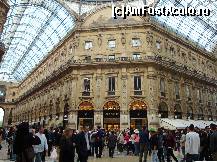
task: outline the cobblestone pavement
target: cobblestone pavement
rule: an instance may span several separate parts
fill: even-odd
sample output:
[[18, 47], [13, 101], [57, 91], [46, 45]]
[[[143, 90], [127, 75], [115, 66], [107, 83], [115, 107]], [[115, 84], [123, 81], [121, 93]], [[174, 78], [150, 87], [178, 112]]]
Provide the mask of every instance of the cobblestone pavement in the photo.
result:
[[[135, 156], [126, 156], [126, 153], [120, 154], [119, 155], [116, 151], [114, 157], [115, 158], [109, 158], [108, 155], [108, 151], [106, 151], [108, 150], [104, 151], [104, 154], [102, 158], [98, 158], [90, 157], [88, 161], [89, 162], [127, 162], [125, 161], [130, 162], [138, 162], [139, 160], [139, 158]], [[0, 162], [11, 162], [10, 160], [6, 160], [8, 159], [7, 154], [7, 147], [5, 142], [4, 141], [2, 145], [3, 147], [1, 151], [0, 149]], [[151, 157], [149, 156], [148, 155], [148, 160], [146, 161], [150, 162], [151, 161]], [[52, 161], [48, 158], [47, 157], [46, 162], [54, 162]]]

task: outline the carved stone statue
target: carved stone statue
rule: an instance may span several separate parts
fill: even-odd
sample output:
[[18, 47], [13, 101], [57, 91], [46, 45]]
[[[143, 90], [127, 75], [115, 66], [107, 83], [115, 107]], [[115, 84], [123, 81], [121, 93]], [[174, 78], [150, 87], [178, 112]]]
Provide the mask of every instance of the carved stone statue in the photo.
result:
[[79, 35], [75, 35], [73, 40], [73, 44], [74, 48], [77, 48], [79, 45]]
[[153, 34], [152, 33], [148, 31], [146, 35], [146, 40], [149, 46], [152, 46], [153, 44]]
[[102, 35], [100, 33], [98, 36], [98, 46], [100, 47], [102, 44]]
[[125, 36], [126, 38], [125, 33], [121, 33], [122, 37], [121, 35], [121, 41], [122, 45], [125, 45], [126, 44], [126, 40]]
[[167, 52], [169, 44], [168, 41], [168, 39], [165, 39], [165, 51]]

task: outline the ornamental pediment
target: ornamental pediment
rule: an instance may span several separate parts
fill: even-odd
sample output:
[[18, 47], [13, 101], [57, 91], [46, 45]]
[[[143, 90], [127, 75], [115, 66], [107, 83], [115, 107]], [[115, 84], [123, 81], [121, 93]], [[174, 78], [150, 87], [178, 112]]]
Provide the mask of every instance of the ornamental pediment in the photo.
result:
[[107, 8], [103, 8], [97, 11], [96, 11], [88, 16], [84, 18], [84, 23], [83, 21], [82, 27], [86, 28], [95, 27], [101, 27], [108, 26], [106, 27], [113, 26], [127, 25], [136, 24], [142, 24], [144, 23], [144, 19], [140, 17], [136, 16], [130, 16], [126, 18], [128, 19], [124, 19], [120, 17], [116, 19], [115, 20], [112, 16], [112, 8], [110, 7], [105, 7]]

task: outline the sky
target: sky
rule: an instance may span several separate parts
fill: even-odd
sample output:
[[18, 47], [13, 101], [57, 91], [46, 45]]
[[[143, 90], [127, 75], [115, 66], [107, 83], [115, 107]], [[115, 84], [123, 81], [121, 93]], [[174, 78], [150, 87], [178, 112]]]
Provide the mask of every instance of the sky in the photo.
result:
[[2, 108], [0, 108], [0, 121], [3, 121], [3, 118], [4, 112]]

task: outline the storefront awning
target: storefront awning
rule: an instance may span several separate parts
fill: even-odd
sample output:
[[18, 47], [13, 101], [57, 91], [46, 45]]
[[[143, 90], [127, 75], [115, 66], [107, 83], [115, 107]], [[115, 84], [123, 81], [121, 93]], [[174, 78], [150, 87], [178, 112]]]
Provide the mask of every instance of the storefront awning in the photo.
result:
[[204, 129], [205, 127], [210, 125], [212, 123], [217, 124], [217, 122], [213, 121], [196, 120], [191, 120], [177, 119], [173, 119], [163, 118], [161, 119], [160, 120], [160, 126], [165, 128], [166, 129], [172, 130], [179, 129], [184, 129], [190, 125], [190, 124], [194, 124], [194, 126], [200, 128], [200, 129]]

